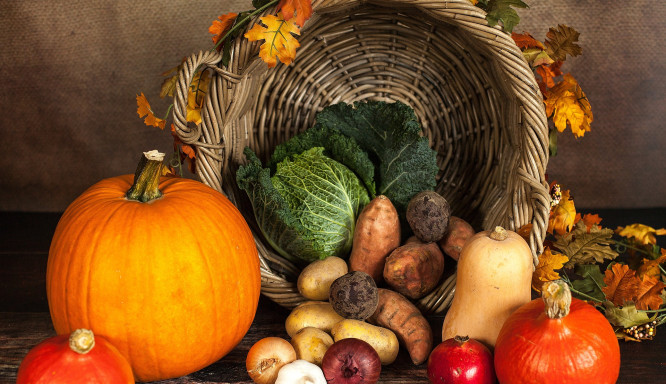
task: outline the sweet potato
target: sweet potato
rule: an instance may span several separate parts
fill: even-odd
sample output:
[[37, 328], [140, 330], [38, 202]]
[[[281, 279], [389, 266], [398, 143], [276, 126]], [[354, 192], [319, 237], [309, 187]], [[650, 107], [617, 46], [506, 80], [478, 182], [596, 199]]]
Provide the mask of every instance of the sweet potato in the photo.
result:
[[377, 309], [368, 321], [372, 323], [391, 330], [395, 333], [399, 341], [407, 350], [414, 364], [419, 365], [425, 362], [428, 358], [433, 346], [433, 334], [432, 329], [426, 318], [422, 315], [418, 308], [404, 296], [391, 290], [381, 288], [378, 290], [379, 302]]
[[462, 248], [467, 240], [475, 234], [473, 227], [467, 222], [465, 220], [455, 216], [451, 216], [447, 227], [447, 231], [444, 236], [439, 242], [441, 249], [450, 257], [457, 261], [459, 258]]
[[350, 271], [361, 271], [368, 274], [378, 283], [382, 282], [383, 270], [386, 259], [391, 252], [400, 245], [401, 234], [398, 213], [390, 200], [385, 196], [379, 195], [364, 207], [357, 220], [354, 233], [351, 253], [349, 259]]
[[386, 261], [383, 275], [387, 284], [396, 291], [406, 296], [411, 299], [417, 299], [424, 296], [434, 289], [443, 274], [444, 268], [444, 256], [436, 242], [425, 243], [411, 242], [395, 249], [389, 256]]

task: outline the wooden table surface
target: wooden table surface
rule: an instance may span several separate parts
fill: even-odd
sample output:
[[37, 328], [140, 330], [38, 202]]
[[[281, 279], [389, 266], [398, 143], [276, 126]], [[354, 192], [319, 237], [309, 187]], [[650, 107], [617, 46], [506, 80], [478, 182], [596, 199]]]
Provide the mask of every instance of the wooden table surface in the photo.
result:
[[[38, 213], [0, 212], [0, 383], [14, 383], [18, 367], [25, 354], [34, 346], [45, 338], [55, 335], [49, 316], [45, 290], [45, 273], [49, 244], [60, 213]], [[288, 338], [283, 328], [288, 311], [262, 296], [253, 325], [244, 339], [230, 354], [208, 367], [184, 377], [159, 383], [252, 383], [245, 371], [244, 364], [246, 354], [252, 344], [261, 338], [270, 335]], [[638, 343], [620, 341], [622, 364], [618, 383], [647, 384], [666, 383], [666, 328], [659, 327], [655, 340]], [[666, 208], [647, 210], [596, 210], [589, 213], [598, 213], [604, 220], [601, 224], [611, 228], [638, 222], [658, 228], [666, 227]], [[415, 367], [402, 349], [396, 362], [382, 369], [381, 383], [427, 383], [425, 364]], [[437, 336], [444, 318], [435, 316], [429, 319]]]

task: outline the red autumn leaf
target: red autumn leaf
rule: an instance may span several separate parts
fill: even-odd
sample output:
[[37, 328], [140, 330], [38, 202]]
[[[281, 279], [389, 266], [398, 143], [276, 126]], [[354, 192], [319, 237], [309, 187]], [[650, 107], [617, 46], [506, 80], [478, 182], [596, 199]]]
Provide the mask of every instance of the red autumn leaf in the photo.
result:
[[634, 270], [630, 269], [628, 265], [617, 263], [605, 271], [604, 283], [607, 285], [602, 289], [607, 299], [616, 305], [621, 306], [625, 304], [625, 301], [633, 301], [637, 294], [640, 281], [637, 277]]
[[[219, 42], [231, 28], [235, 21], [238, 14], [232, 12], [219, 16], [217, 20], [214, 20], [212, 24], [209, 28], [209, 33], [213, 34], [212, 39], [215, 44]], [[217, 48], [221, 48], [221, 46]]]
[[555, 78], [562, 75], [561, 69], [562, 61], [556, 61], [549, 65], [541, 65], [536, 68], [536, 72], [540, 78], [538, 82], [543, 94], [547, 88], [551, 88], [555, 86]]
[[658, 310], [663, 303], [663, 300], [660, 296], [666, 285], [660, 281], [658, 277], [644, 276], [639, 282], [637, 294], [635, 300], [636, 308], [639, 310], [646, 310], [650, 309], [654, 310]]
[[285, 20], [290, 20], [294, 17], [294, 13], [296, 13], [296, 20], [294, 21], [298, 26], [303, 27], [305, 21], [311, 17], [312, 13], [312, 9], [311, 0], [281, 0], [277, 6], [277, 10], [282, 12]]
[[514, 32], [512, 32], [511, 36], [514, 41], [518, 47], [522, 50], [530, 48], [537, 48], [545, 50], [545, 46], [539, 41], [533, 38], [528, 32], [524, 32], [521, 34]]

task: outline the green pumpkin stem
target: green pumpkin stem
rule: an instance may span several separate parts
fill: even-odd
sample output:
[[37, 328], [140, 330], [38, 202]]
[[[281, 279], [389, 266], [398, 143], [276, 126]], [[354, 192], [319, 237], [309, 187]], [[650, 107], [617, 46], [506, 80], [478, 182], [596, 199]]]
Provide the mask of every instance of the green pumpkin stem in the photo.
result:
[[148, 152], [144, 152], [141, 158], [136, 171], [133, 184], [126, 194], [126, 199], [144, 202], [148, 202], [161, 197], [162, 193], [158, 188], [163, 166], [164, 154], [156, 150], [153, 150]]
[[572, 298], [570, 289], [566, 282], [562, 280], [554, 280], [556, 281], [545, 282], [542, 288], [542, 298], [545, 304], [545, 312], [550, 319], [559, 319], [568, 315]]
[[80, 354], [86, 354], [94, 347], [95, 343], [94, 335], [92, 331], [87, 329], [77, 329], [70, 334], [69, 341], [69, 345], [72, 350]]

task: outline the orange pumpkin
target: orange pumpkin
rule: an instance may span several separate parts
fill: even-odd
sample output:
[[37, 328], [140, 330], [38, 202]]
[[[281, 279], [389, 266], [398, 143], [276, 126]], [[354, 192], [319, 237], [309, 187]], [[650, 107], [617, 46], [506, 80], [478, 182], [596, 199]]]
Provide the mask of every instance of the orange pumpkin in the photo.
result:
[[251, 231], [240, 212], [224, 195], [197, 181], [181, 178], [160, 178], [163, 155], [150, 151], [142, 159], [133, 181], [132, 174], [102, 180], [88, 189], [67, 208], [57, 226], [50, 249], [46, 277], [48, 300], [53, 324], [58, 334], [68, 334], [78, 328], [88, 328], [109, 340], [129, 361], [138, 381], [153, 381], [182, 376], [198, 370], [222, 358], [236, 346], [248, 331], [256, 312], [261, 286], [258, 254]]

